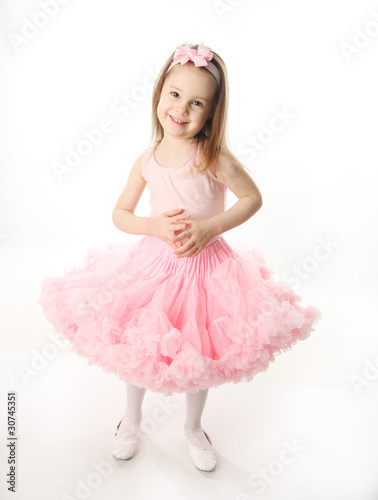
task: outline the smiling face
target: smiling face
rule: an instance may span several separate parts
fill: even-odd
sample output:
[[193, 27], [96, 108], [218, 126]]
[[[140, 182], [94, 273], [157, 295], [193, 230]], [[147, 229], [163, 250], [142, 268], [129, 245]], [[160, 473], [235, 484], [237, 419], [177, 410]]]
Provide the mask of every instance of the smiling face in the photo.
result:
[[173, 67], [166, 78], [161, 93], [159, 103], [157, 109], [157, 115], [164, 132], [164, 137], [170, 136], [172, 138], [188, 141], [197, 135], [202, 129], [208, 118], [210, 118], [215, 110], [214, 98], [217, 87], [217, 83], [213, 75], [205, 69], [195, 67], [193, 63], [189, 62], [183, 65], [178, 64]]

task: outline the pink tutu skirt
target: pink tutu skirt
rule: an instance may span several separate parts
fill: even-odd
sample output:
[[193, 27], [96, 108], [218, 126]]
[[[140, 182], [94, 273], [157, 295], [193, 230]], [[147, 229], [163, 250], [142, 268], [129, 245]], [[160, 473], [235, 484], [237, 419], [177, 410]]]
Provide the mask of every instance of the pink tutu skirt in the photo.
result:
[[230, 382], [250, 381], [256, 373], [264, 371], [276, 355], [288, 349], [299, 340], [307, 338], [321, 316], [320, 310], [312, 306], [304, 307], [299, 304], [301, 300], [286, 281], [277, 281], [258, 249], [233, 250], [222, 236], [194, 257], [177, 258], [170, 247], [154, 236], [143, 236], [133, 247], [128, 243], [109, 243], [104, 250], [92, 249], [87, 251], [82, 268], [65, 271], [63, 276], [44, 279], [41, 284], [41, 294], [38, 301], [46, 318], [60, 335], [70, 341], [73, 351], [109, 373], [115, 374], [123, 381], [167, 395], [174, 393], [192, 392]]

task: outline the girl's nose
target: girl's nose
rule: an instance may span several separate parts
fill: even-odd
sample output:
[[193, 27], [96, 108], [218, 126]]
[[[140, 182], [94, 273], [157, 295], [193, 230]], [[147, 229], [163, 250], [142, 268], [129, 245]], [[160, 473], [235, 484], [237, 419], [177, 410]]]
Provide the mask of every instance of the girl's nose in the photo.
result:
[[188, 113], [187, 106], [185, 103], [179, 103], [177, 106], [177, 110], [182, 114], [180, 115], [185, 115], [185, 117]]

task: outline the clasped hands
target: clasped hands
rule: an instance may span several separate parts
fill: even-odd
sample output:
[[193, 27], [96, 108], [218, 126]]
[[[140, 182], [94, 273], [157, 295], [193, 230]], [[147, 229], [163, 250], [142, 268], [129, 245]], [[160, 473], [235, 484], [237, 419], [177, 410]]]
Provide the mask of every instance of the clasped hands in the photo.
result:
[[[183, 257], [194, 257], [200, 253], [214, 235], [213, 227], [208, 219], [197, 219], [199, 220], [190, 219], [190, 214], [182, 212], [185, 210], [180, 208], [169, 211], [153, 218], [153, 229], [152, 234], [165, 241], [173, 248], [173, 252], [178, 258]], [[187, 242], [183, 244], [182, 240], [188, 238]], [[185, 230], [179, 234], [175, 233], [180, 230]]]

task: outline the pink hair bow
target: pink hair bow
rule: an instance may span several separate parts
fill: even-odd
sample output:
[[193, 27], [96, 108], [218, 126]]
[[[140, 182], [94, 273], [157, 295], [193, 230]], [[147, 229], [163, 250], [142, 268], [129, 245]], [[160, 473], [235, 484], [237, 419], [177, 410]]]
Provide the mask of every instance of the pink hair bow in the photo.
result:
[[203, 66], [207, 66], [209, 61], [213, 58], [213, 54], [209, 48], [205, 46], [203, 42], [199, 46], [197, 50], [192, 48], [188, 45], [182, 46], [177, 48], [174, 55], [173, 61], [175, 64], [179, 63], [184, 64], [190, 60], [193, 61], [196, 67]]
[[205, 67], [216, 78], [218, 86], [220, 85], [221, 81], [221, 76], [219, 71], [215, 64], [211, 61], [214, 55], [211, 51], [210, 48], [205, 46], [203, 42], [198, 46], [198, 49], [191, 49], [189, 45], [181, 46], [177, 47], [174, 55], [173, 60], [167, 70], [167, 74], [176, 64], [180, 63], [182, 65], [190, 61], [194, 63], [196, 67]]

